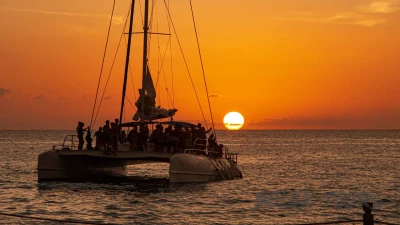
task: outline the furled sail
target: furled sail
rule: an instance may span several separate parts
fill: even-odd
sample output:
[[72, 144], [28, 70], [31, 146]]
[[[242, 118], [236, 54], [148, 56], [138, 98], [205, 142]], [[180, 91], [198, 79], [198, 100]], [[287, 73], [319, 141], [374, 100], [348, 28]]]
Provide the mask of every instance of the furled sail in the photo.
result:
[[[145, 81], [146, 85], [145, 90], [146, 88], [146, 95], [151, 98], [154, 98], [155, 101], [156, 95], [156, 93], [153, 82], [150, 72], [149, 68], [147, 66], [147, 73], [145, 77]], [[154, 106], [155, 106], [155, 102], [154, 101]]]
[[[134, 121], [138, 121], [139, 119], [148, 121], [153, 120], [167, 118], [174, 116], [178, 109], [165, 109], [158, 106], [156, 108], [156, 93], [152, 78], [150, 72], [149, 68], [147, 66], [147, 72], [145, 78], [144, 76], [145, 82], [145, 86], [143, 89], [139, 89], [139, 98], [135, 103], [137, 110], [133, 118]], [[140, 114], [141, 109], [142, 99], [144, 96], [144, 115]]]

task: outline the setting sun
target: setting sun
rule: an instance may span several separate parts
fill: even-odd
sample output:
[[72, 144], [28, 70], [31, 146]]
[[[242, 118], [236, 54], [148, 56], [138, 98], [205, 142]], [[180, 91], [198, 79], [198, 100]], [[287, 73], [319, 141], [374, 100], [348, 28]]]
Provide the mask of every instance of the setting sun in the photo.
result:
[[240, 113], [236, 112], [228, 112], [230, 113], [226, 114], [223, 120], [223, 122], [226, 128], [230, 130], [238, 130], [243, 126], [244, 122], [244, 118]]

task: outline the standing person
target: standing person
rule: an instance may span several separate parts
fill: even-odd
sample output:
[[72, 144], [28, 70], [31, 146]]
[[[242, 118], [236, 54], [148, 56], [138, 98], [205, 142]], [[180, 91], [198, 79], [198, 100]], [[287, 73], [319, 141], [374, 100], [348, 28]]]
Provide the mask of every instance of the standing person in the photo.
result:
[[92, 140], [90, 127], [85, 128], [87, 129], [87, 134], [85, 138], [87, 143], [86, 148], [87, 146], [87, 150], [91, 150], [93, 149], [92, 144]]
[[120, 136], [119, 140], [121, 144], [125, 143], [127, 138], [125, 130], [124, 129], [120, 135]]
[[96, 137], [96, 144], [95, 149], [98, 150], [101, 148], [99, 147], [103, 145], [102, 144], [103, 136], [102, 127], [99, 127], [99, 130], [94, 133], [94, 137]]
[[129, 133], [127, 137], [129, 144], [130, 142], [130, 146], [129, 150], [131, 151], [135, 151], [137, 146], [138, 140], [138, 135], [139, 137], [137, 126], [133, 126], [133, 128]]
[[200, 122], [198, 125], [197, 138], [201, 139], [201, 149], [205, 149], [207, 140], [206, 133], [209, 133], [212, 129], [211, 127], [209, 130], [205, 131], [205, 128], [201, 126]]
[[209, 130], [205, 131], [205, 127], [202, 127], [200, 123], [199, 123], [197, 127], [198, 127], [197, 134], [197, 138], [206, 139], [206, 134], [210, 132], [212, 130], [212, 126]]
[[118, 132], [116, 124], [113, 122], [111, 122], [111, 131], [110, 142], [113, 150], [117, 150], [118, 146], [118, 135], [117, 130]]
[[79, 121], [78, 124], [78, 125], [76, 129], [79, 142], [78, 146], [78, 150], [82, 150], [83, 148], [84, 140], [83, 138], [84, 132], [86, 129], [86, 128], [84, 129], [83, 127], [84, 125], [85, 124]]
[[183, 130], [181, 125], [178, 125], [177, 135], [178, 141], [179, 139], [178, 144], [178, 146], [179, 152], [183, 152], [185, 148], [185, 134], [184, 136], [185, 131]]
[[197, 130], [195, 126], [196, 125], [191, 125], [191, 134], [192, 142], [192, 146], [194, 146], [197, 136]]
[[170, 152], [171, 148], [170, 142], [171, 134], [171, 130], [170, 132], [171, 126], [168, 126], [163, 133], [163, 144], [166, 148], [168, 153]]
[[140, 124], [139, 133], [139, 146], [145, 151], [147, 151], [147, 143], [149, 136], [149, 129], [147, 125], [142, 123]]
[[108, 145], [110, 142], [111, 133], [111, 129], [109, 120], [107, 120], [105, 125], [103, 127], [103, 141], [105, 145]]
[[121, 130], [118, 119], [115, 119], [115, 123], [111, 123], [111, 142], [114, 150], [118, 150], [118, 144], [120, 136]]
[[156, 128], [153, 132], [151, 136], [152, 136], [151, 139], [153, 140], [155, 147], [155, 152], [157, 152], [161, 150], [162, 148], [162, 125], [157, 123]]
[[188, 127], [185, 127], [184, 136], [185, 149], [188, 149], [192, 147], [192, 138], [191, 134], [192, 136], [191, 130], [188, 129]]

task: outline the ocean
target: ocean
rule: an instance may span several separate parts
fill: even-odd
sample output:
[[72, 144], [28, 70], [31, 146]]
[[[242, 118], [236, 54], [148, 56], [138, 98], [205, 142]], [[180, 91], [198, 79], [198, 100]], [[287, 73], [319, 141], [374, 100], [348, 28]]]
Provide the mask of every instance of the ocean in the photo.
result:
[[[0, 212], [10, 214], [62, 220], [74, 220], [98, 223], [131, 224], [135, 223], [142, 224], [293, 224], [351, 220], [361, 220], [363, 212], [361, 204], [367, 201], [374, 203], [373, 213], [376, 220], [400, 225], [400, 131], [249, 131], [217, 131], [218, 143], [224, 143], [230, 151], [239, 153], [238, 164], [244, 179], [200, 184], [170, 184], [168, 180], [168, 163], [129, 166], [127, 177], [83, 182], [37, 182], [37, 159], [39, 154], [62, 142], [65, 135], [75, 133], [72, 131], [0, 131]], [[38, 220], [0, 215], [0, 224], [53, 224], [56, 222]]]

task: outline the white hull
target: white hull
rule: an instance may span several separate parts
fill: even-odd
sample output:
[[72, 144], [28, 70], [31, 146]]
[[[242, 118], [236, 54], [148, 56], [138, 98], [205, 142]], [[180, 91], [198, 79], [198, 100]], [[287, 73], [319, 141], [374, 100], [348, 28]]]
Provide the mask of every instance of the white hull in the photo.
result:
[[217, 158], [204, 155], [188, 154], [177, 154], [172, 156], [170, 160], [170, 182], [208, 182], [215, 181], [236, 179], [241, 178], [241, 173], [236, 164], [229, 160], [224, 158]]

